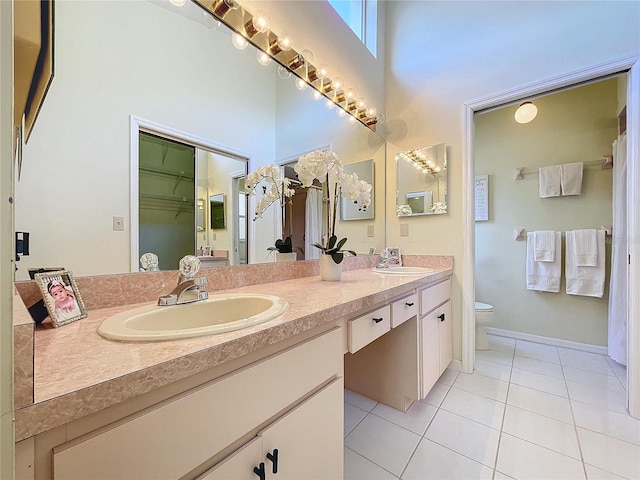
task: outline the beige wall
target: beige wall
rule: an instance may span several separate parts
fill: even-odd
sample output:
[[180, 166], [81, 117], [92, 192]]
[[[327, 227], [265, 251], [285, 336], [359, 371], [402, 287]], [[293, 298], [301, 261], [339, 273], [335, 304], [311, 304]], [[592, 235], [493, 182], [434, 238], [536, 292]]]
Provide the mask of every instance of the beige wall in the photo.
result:
[[[405, 219], [410, 228], [410, 237], [399, 237], [399, 219], [387, 214], [387, 243], [399, 245], [407, 253], [453, 254], [455, 258], [453, 289], [454, 322], [454, 357], [461, 359], [461, 293], [464, 219], [462, 212], [463, 111], [465, 103], [570, 73], [640, 51], [640, 38], [637, 33], [640, 20], [640, 4], [636, 2], [595, 1], [591, 2], [461, 1], [386, 1], [387, 11], [387, 137], [403, 149], [445, 142], [449, 145], [449, 214]], [[387, 181], [387, 197], [396, 179], [391, 171]]]
[[[602, 170], [599, 165], [586, 167], [584, 171], [582, 195], [539, 199], [537, 168], [579, 161], [599, 160], [603, 154], [612, 154], [612, 144], [617, 136], [617, 94], [618, 80], [615, 78], [533, 100], [538, 108], [538, 116], [529, 124], [518, 124], [514, 120], [515, 105], [476, 115], [475, 148], [475, 171], [477, 175], [489, 174], [489, 221], [476, 222], [476, 299], [494, 305], [496, 321], [492, 326], [509, 330], [603, 346], [607, 346], [607, 323], [608, 287], [603, 298], [566, 295], [563, 274], [560, 293], [535, 292], [526, 289], [525, 278], [526, 241], [514, 241], [513, 231], [517, 226], [529, 232], [537, 230], [554, 230], [563, 231], [586, 228], [598, 228], [612, 224], [612, 169]], [[517, 181], [513, 178], [515, 167], [526, 167], [526, 171], [534, 172]], [[611, 248], [607, 242], [606, 280], [608, 286]]]

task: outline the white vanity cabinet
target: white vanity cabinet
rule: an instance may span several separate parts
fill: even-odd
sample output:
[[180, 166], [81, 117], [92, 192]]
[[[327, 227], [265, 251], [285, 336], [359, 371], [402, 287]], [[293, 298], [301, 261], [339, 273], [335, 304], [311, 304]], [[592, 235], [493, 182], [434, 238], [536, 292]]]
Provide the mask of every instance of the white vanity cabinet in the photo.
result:
[[[452, 359], [452, 349], [451, 280], [447, 278], [392, 301], [389, 305], [382, 307], [370, 314], [354, 319], [368, 325], [368, 331], [377, 329], [372, 324], [372, 317], [387, 319], [379, 313], [390, 311], [390, 324], [381, 335], [371, 335], [357, 345], [357, 349], [347, 348], [345, 355], [345, 387], [358, 393], [405, 412], [415, 400], [425, 397]], [[352, 346], [353, 342], [348, 342], [348, 347]]]
[[212, 468], [197, 480], [264, 480], [273, 478], [277, 480], [298, 480], [313, 479], [321, 480], [342, 478], [343, 472], [342, 454], [343, 446], [343, 430], [341, 422], [328, 422], [327, 418], [342, 417], [343, 386], [341, 380], [336, 380], [268, 427], [236, 452]]
[[195, 478], [212, 465], [216, 464], [204, 478], [213, 479], [246, 478], [255, 480], [261, 477], [252, 470], [265, 462], [265, 478], [270, 478], [271, 464], [265, 455], [278, 449], [278, 479], [342, 478], [343, 409], [342, 390], [342, 341], [340, 329], [334, 329], [177, 396], [53, 448], [53, 476], [56, 480], [117, 479], [162, 479]]
[[440, 376], [452, 361], [452, 323], [451, 292], [450, 279], [426, 288], [420, 291], [420, 310], [419, 333], [420, 363], [420, 397], [425, 398]]

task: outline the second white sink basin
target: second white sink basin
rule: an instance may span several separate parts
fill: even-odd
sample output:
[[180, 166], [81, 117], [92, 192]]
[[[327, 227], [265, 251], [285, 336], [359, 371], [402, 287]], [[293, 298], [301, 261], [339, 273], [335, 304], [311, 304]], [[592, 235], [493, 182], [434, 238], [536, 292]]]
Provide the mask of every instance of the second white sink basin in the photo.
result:
[[374, 268], [374, 271], [384, 274], [397, 275], [422, 275], [426, 274], [433, 273], [434, 270], [430, 268], [424, 267], [400, 266], [395, 267], [381, 268]]
[[98, 333], [107, 339], [126, 341], [151, 341], [177, 339], [208, 335], [232, 331], [265, 322], [285, 312], [289, 305], [278, 297], [270, 295], [244, 294], [227, 294], [213, 295], [206, 300], [183, 305], [165, 306], [149, 305], [122, 312], [106, 319], [98, 328]]

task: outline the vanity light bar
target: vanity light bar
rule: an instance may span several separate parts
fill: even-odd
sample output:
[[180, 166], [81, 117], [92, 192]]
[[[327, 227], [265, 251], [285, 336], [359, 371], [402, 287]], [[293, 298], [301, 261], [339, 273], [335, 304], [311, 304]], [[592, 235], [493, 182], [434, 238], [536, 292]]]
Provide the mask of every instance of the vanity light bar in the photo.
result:
[[411, 162], [415, 165], [420, 169], [424, 171], [433, 175], [440, 172], [441, 170], [438, 166], [434, 166], [431, 162], [427, 162], [423, 155], [419, 151], [415, 150], [404, 152], [402, 154], [407, 161]]
[[[367, 106], [362, 102], [348, 95], [349, 90], [345, 89], [343, 85], [334, 88], [332, 79], [328, 76], [321, 73], [323, 69], [315, 66], [300, 53], [291, 47], [284, 51], [279, 45], [279, 37], [269, 29], [263, 32], [257, 30], [253, 21], [254, 17], [249, 11], [244, 8], [238, 0], [191, 0], [232, 30], [243, 37], [250, 43], [263, 52], [270, 56], [278, 63], [289, 70], [301, 80], [312, 87], [319, 94], [374, 132], [380, 117], [375, 115], [369, 115]], [[291, 41], [287, 41], [288, 47]]]

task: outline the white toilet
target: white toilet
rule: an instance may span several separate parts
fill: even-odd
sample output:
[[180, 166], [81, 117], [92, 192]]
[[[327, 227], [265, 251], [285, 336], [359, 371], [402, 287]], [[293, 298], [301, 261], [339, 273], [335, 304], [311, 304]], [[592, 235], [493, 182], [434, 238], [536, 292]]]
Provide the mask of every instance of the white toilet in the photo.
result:
[[475, 346], [476, 350], [490, 350], [490, 347], [486, 331], [486, 326], [492, 322], [494, 318], [494, 307], [489, 304], [479, 302], [475, 302], [475, 323], [476, 327], [475, 340]]

